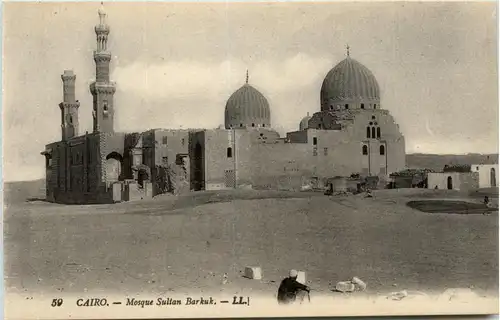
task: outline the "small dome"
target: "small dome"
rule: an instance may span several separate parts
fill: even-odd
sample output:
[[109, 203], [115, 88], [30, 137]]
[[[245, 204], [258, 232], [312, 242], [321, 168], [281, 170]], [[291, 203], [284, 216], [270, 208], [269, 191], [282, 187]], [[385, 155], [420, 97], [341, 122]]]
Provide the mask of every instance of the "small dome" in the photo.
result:
[[307, 113], [307, 116], [303, 118], [300, 122], [299, 127], [299, 131], [301, 131], [305, 130], [309, 128], [309, 120], [312, 118], [309, 115], [309, 113]]
[[231, 95], [227, 102], [225, 110], [225, 125], [226, 129], [234, 128], [255, 127], [270, 127], [271, 123], [270, 108], [267, 99], [256, 89], [247, 83]]
[[380, 100], [379, 85], [373, 73], [366, 67], [357, 61], [349, 57], [339, 63], [329, 71], [324, 80], [321, 89], [321, 98], [322, 110], [328, 110], [337, 104], [356, 103], [379, 104]]

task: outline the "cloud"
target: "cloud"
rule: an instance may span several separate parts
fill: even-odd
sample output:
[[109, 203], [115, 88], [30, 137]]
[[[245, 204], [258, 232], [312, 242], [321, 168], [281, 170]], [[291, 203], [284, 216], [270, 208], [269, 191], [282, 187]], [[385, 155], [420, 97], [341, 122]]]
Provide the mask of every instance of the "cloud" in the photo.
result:
[[249, 66], [240, 60], [227, 59], [219, 62], [209, 63], [185, 60], [151, 64], [140, 61], [124, 66], [117, 66], [112, 78], [117, 80], [118, 86], [115, 103], [117, 112], [117, 127], [130, 130], [143, 130], [156, 127], [183, 128], [216, 127], [222, 123], [225, 104], [230, 95], [244, 84], [246, 69], [249, 69], [250, 83], [265, 95], [271, 106], [274, 123], [283, 127], [280, 131], [295, 130], [296, 124], [305, 113], [304, 104], [318, 109], [317, 100], [319, 93], [319, 86], [330, 63], [327, 59], [300, 53], [280, 61], [257, 62]]

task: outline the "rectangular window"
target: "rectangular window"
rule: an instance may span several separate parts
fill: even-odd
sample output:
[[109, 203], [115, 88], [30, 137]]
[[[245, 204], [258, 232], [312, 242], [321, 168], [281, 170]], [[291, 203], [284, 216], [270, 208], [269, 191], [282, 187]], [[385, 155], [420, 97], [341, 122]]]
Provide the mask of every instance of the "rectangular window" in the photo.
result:
[[228, 158], [232, 158], [232, 149], [233, 148], [229, 147], [227, 149], [227, 156]]
[[162, 144], [165, 145], [167, 144], [168, 140], [168, 139], [166, 136], [162, 138]]
[[313, 137], [313, 145], [317, 145], [317, 137]]
[[328, 154], [328, 148], [324, 148], [324, 155], [327, 156]]

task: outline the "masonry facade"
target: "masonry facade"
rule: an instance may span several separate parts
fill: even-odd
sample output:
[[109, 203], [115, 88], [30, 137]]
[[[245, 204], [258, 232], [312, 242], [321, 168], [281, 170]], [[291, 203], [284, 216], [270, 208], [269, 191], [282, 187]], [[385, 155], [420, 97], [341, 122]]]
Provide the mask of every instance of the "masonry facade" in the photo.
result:
[[78, 114], [81, 108], [75, 96], [76, 75], [69, 69], [62, 74], [63, 88], [63, 101], [60, 105], [61, 113], [61, 140], [47, 145], [43, 153], [46, 163], [47, 199], [54, 202], [67, 203], [107, 203], [149, 198], [162, 193], [178, 193], [205, 190], [243, 188], [266, 189], [297, 189], [314, 181], [326, 181], [331, 178], [355, 175], [388, 178], [389, 174], [405, 168], [405, 140], [390, 112], [382, 108], [378, 83], [371, 71], [348, 55], [327, 73], [320, 91], [321, 103], [316, 113], [298, 120], [298, 130], [281, 137], [272, 127], [271, 107], [266, 98], [249, 83], [248, 71], [245, 83], [228, 98], [225, 110], [225, 129], [152, 129], [138, 133], [114, 132], [114, 117], [120, 106], [114, 106], [115, 83], [109, 79], [111, 54], [106, 47], [110, 29], [106, 22], [106, 13], [101, 9], [99, 13], [99, 24], [95, 27], [97, 46], [94, 56], [96, 67], [96, 80], [89, 88], [93, 98], [93, 132], [79, 135]]

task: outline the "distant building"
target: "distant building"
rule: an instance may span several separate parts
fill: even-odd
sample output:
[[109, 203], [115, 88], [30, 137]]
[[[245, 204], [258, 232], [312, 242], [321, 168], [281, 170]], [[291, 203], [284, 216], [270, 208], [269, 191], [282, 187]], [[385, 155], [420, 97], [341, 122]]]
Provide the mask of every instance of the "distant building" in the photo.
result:
[[439, 172], [437, 173], [428, 173], [428, 188], [437, 189], [460, 190], [471, 190], [479, 188], [479, 175], [475, 172]]
[[479, 173], [471, 171], [471, 166], [469, 165], [453, 164], [455, 165], [445, 165], [442, 172], [436, 172], [428, 174], [428, 188], [437, 189], [460, 190], [464, 191], [471, 190], [479, 188]]
[[96, 81], [89, 86], [93, 98], [93, 133], [78, 134], [78, 114], [80, 105], [75, 98], [75, 85], [76, 77], [72, 71], [65, 71], [62, 76], [64, 99], [60, 105], [62, 140], [48, 145], [43, 153], [46, 159], [47, 199], [54, 202], [77, 203], [91, 203], [114, 202], [148, 198], [160, 193], [252, 187], [258, 189], [298, 189], [304, 185], [338, 176], [348, 177], [355, 173], [365, 177], [388, 177], [390, 173], [403, 169], [405, 165], [405, 140], [390, 112], [382, 108], [378, 83], [372, 72], [349, 55], [327, 73], [320, 91], [321, 106], [319, 111], [301, 120], [297, 131], [287, 133], [284, 139], [272, 128], [271, 109], [267, 99], [249, 83], [248, 71], [245, 83], [230, 96], [226, 104], [224, 129], [153, 129], [140, 133], [114, 132], [114, 117], [119, 108], [113, 101], [116, 84], [109, 79], [111, 54], [107, 47], [110, 29], [106, 22], [106, 13], [101, 9], [99, 13], [100, 21], [95, 30], [97, 37], [97, 49], [94, 53], [96, 68]]
[[470, 171], [479, 173], [479, 188], [498, 187], [499, 175], [498, 164], [473, 164]]

